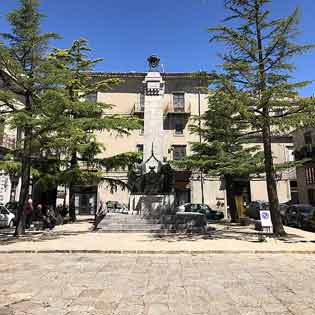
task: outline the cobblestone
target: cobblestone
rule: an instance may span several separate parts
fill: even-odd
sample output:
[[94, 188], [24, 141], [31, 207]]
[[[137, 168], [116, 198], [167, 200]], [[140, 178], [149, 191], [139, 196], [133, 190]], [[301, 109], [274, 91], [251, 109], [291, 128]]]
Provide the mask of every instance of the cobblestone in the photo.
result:
[[224, 255], [129, 255], [77, 254], [70, 255], [56, 254], [1, 254], [0, 259], [0, 315], [32, 315], [36, 314], [77, 315], [180, 315], [239, 314], [254, 315], [281, 314], [300, 315], [315, 314], [315, 302], [314, 298], [315, 288], [315, 255], [282, 255], [278, 254], [251, 255], [247, 254], [237, 255], [230, 254]]

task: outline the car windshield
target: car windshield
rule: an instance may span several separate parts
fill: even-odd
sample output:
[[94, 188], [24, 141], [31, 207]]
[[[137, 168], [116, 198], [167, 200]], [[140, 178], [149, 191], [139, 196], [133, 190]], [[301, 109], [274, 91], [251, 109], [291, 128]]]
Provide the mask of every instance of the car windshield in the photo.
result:
[[304, 214], [309, 214], [313, 212], [314, 208], [310, 207], [304, 207], [306, 208], [302, 208], [301, 207], [300, 212]]

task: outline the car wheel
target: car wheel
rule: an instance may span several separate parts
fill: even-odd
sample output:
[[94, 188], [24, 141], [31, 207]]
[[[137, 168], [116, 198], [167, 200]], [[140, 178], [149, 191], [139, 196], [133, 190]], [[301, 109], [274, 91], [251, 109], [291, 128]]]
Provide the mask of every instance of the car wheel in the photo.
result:
[[9, 228], [13, 228], [14, 226], [14, 222], [15, 221], [11, 220], [8, 226]]

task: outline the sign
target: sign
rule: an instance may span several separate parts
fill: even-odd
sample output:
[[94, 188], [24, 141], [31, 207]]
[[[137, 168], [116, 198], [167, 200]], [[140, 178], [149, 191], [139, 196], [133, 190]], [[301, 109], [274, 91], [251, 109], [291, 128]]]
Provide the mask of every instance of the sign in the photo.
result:
[[262, 210], [264, 211], [260, 211], [261, 226], [264, 227], [272, 228], [273, 226], [271, 219], [271, 215], [269, 210]]

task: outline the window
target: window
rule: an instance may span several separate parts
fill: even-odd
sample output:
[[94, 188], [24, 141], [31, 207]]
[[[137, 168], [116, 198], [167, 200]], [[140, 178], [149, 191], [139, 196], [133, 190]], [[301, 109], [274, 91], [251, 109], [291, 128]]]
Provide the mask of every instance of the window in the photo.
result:
[[307, 167], [306, 169], [305, 167], [305, 172], [306, 184], [315, 184], [315, 168], [313, 167]]
[[9, 213], [4, 207], [0, 207], [0, 213], [4, 215], [8, 215]]
[[276, 116], [282, 116], [284, 114], [284, 110], [280, 108], [278, 108], [274, 110], [274, 116], [278, 117]]
[[145, 104], [145, 96], [144, 94], [140, 94], [140, 99], [139, 103], [140, 111], [143, 112], [144, 112]]
[[173, 94], [173, 102], [174, 112], [184, 112], [185, 110], [185, 100], [184, 93], [175, 93], [177, 94]]
[[289, 162], [293, 162], [295, 159], [294, 152], [294, 148], [292, 147], [287, 147], [287, 161]]
[[173, 148], [173, 160], [180, 160], [186, 156], [186, 145], [174, 145]]
[[97, 102], [97, 93], [92, 93], [90, 94], [89, 94], [84, 97], [86, 101], [93, 102]]
[[136, 148], [137, 146], [137, 152], [143, 152], [144, 148], [144, 145], [142, 144], [137, 144]]
[[311, 132], [308, 132], [304, 133], [304, 141], [308, 151], [309, 153], [312, 149], [312, 136]]
[[184, 131], [184, 125], [182, 121], [175, 121], [175, 135], [179, 135], [177, 136], [183, 135]]

